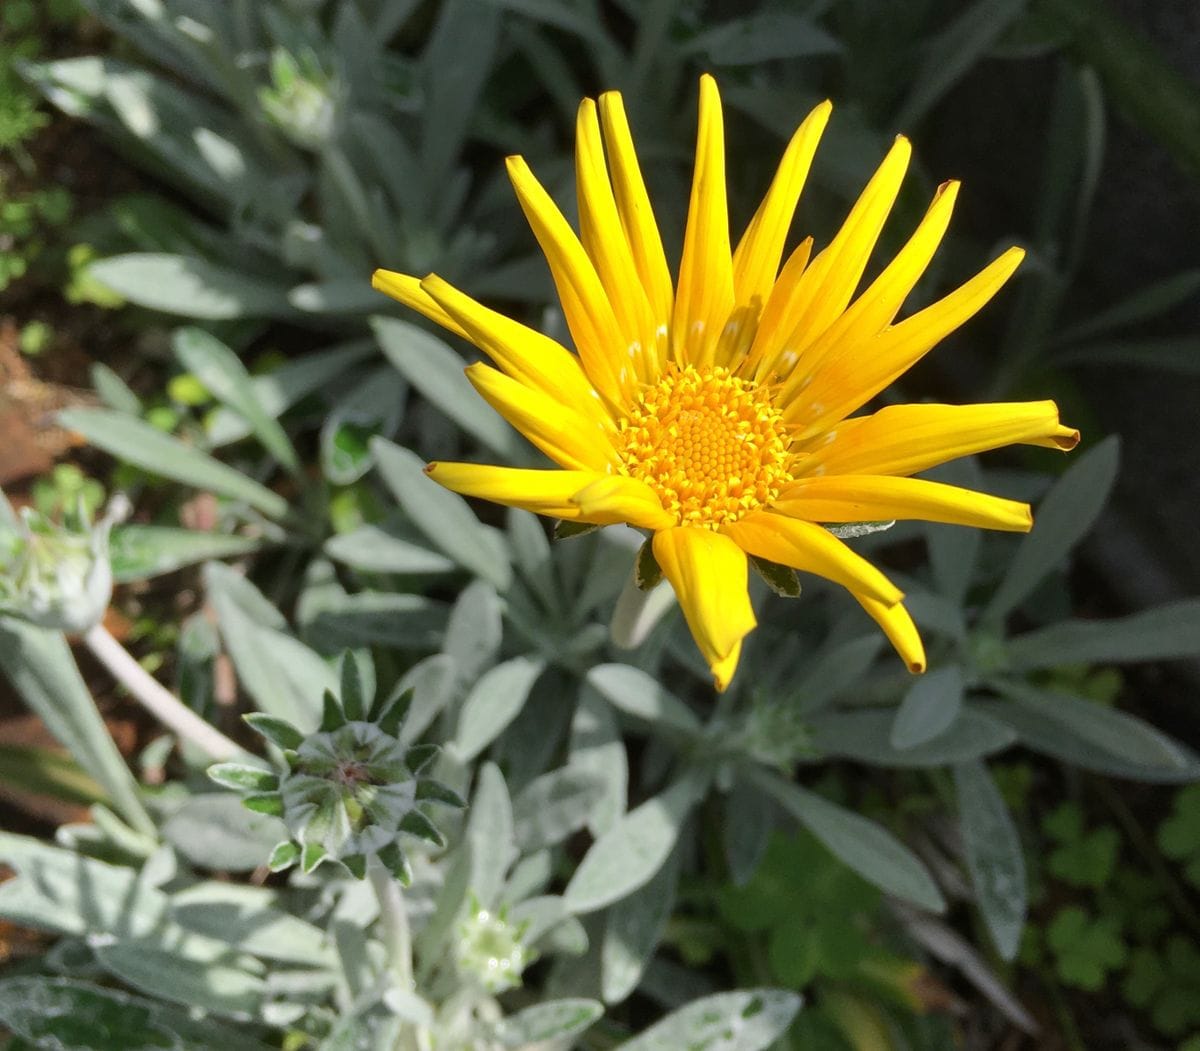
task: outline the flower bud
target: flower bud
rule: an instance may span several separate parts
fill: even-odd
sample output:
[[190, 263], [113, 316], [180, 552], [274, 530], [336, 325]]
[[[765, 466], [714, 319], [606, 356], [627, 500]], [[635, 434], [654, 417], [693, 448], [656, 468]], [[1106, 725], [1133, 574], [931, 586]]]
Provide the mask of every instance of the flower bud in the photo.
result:
[[280, 47], [272, 53], [270, 68], [272, 86], [259, 89], [259, 100], [267, 117], [296, 145], [304, 149], [317, 150], [326, 145], [333, 136], [336, 112], [334, 93], [335, 83], [321, 71], [315, 58], [309, 55], [296, 56]]
[[42, 627], [73, 633], [86, 631], [101, 620], [111, 600], [113, 582], [109, 551], [109, 536], [112, 525], [128, 514], [128, 501], [122, 496], [114, 497], [104, 517], [94, 524], [81, 499], [75, 512], [60, 523], [33, 509], [24, 508], [18, 526], [0, 530], [0, 613], [16, 616]]
[[326, 859], [339, 862], [361, 880], [373, 856], [406, 885], [412, 877], [403, 847], [403, 836], [414, 836], [441, 847], [445, 839], [422, 807], [431, 802], [462, 808], [466, 804], [450, 788], [420, 775], [440, 751], [433, 745], [405, 745], [401, 729], [411, 700], [411, 691], [373, 703], [355, 658], [347, 653], [342, 660], [341, 698], [326, 692], [321, 726], [308, 736], [280, 718], [256, 713], [246, 717], [248, 723], [282, 750], [287, 769], [278, 774], [238, 764], [219, 764], [209, 769], [210, 778], [228, 787], [247, 792], [244, 803], [249, 809], [281, 817], [292, 837], [277, 845], [267, 865], [279, 872], [297, 862], [308, 873]]
[[520, 985], [523, 971], [537, 955], [522, 942], [525, 924], [515, 925], [509, 922], [504, 909], [494, 912], [479, 905], [478, 901], [472, 900], [470, 913], [459, 925], [455, 956], [457, 970], [464, 981], [476, 984], [489, 994], [495, 995]]

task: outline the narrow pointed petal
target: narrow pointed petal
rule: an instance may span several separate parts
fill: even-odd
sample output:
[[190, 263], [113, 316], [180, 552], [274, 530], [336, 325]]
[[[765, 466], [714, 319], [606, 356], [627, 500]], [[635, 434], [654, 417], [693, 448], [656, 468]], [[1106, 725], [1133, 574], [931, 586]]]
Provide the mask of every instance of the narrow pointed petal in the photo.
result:
[[549, 337], [484, 306], [435, 275], [430, 275], [421, 284], [421, 292], [465, 333], [468, 339], [486, 353], [505, 374], [574, 408], [605, 427], [611, 426], [611, 417], [601, 398], [584, 373], [578, 359], [565, 348]]
[[707, 529], [691, 527], [676, 527], [654, 533], [653, 553], [675, 593], [697, 645], [713, 673], [715, 686], [718, 691], [726, 689], [736, 667], [741, 641], [757, 624], [748, 595], [748, 562], [742, 549], [728, 537]]
[[904, 520], [919, 520], [1027, 533], [1032, 526], [1032, 515], [1028, 504], [927, 480], [879, 475], [852, 475], [838, 474], [799, 479], [787, 486], [772, 506], [775, 511], [811, 522], [840, 523]]
[[844, 421], [823, 437], [812, 453], [797, 464], [796, 474], [808, 476], [819, 473], [830, 476], [847, 474], [906, 475], [921, 472], [944, 462], [1013, 444], [1033, 444], [1068, 450], [1078, 444], [1079, 432], [1060, 423], [1056, 403], [1048, 401], [963, 405], [917, 404], [888, 406], [871, 415]]
[[613, 187], [619, 214], [641, 282], [650, 305], [665, 364], [666, 337], [672, 314], [674, 297], [670, 273], [660, 235], [639, 166], [621, 96], [618, 92], [606, 92], [598, 100], [605, 143], [608, 148]]
[[803, 390], [806, 377], [814, 371], [826, 357], [844, 347], [863, 346], [893, 321], [901, 306], [929, 265], [947, 230], [960, 184], [952, 181], [944, 184], [939, 188], [926, 214], [909, 240], [867, 289], [802, 353], [802, 367], [793, 373], [780, 395], [780, 403], [786, 405], [796, 393]]
[[574, 470], [522, 469], [467, 463], [438, 461], [428, 464], [425, 469], [427, 475], [448, 489], [465, 496], [477, 498], [553, 517], [572, 519], [579, 518], [580, 508], [570, 501], [575, 493], [604, 477], [599, 472]]
[[795, 302], [802, 286], [801, 280], [809, 262], [814, 239], [809, 235], [793, 250], [773, 286], [762, 312], [745, 368], [747, 372], [752, 369], [756, 380], [765, 381], [771, 368], [780, 368], [785, 376], [794, 363], [795, 358], [782, 363], [778, 355], [768, 361], [765, 356], [768, 350], [777, 347], [781, 341], [781, 334], [790, 331], [794, 323]]
[[722, 330], [734, 307], [733, 269], [729, 235], [726, 191], [723, 123], [720, 100], [715, 80], [705, 73], [700, 83], [700, 109], [695, 164], [671, 333], [673, 358], [678, 362], [702, 366], [711, 364]]
[[799, 198], [808, 174], [813, 157], [832, 110], [832, 104], [827, 100], [818, 105], [808, 116], [793, 135], [767, 193], [739, 243], [733, 257], [735, 295], [738, 305], [748, 304], [756, 298], [762, 303], [766, 302], [776, 278], [783, 250]]
[[619, 462], [605, 429], [572, 408], [539, 391], [532, 389], [484, 364], [476, 363], [464, 369], [468, 379], [486, 401], [533, 444], [559, 465], [569, 470], [576, 469], [605, 471]]
[[934, 346], [985, 306], [1016, 269], [1024, 255], [1023, 250], [1014, 247], [1004, 253], [976, 276], [942, 299], [886, 330], [863, 346], [845, 347], [829, 355], [821, 362], [807, 387], [784, 409], [786, 421], [798, 427], [797, 440], [803, 440], [859, 408], [910, 368]]
[[583, 246], [549, 195], [533, 175], [523, 158], [514, 156], [507, 159], [509, 176], [527, 220], [547, 259], [566, 319], [586, 374], [597, 390], [615, 406], [625, 405], [634, 377], [627, 360], [619, 327], [601, 281]]
[[619, 216], [605, 161], [596, 106], [592, 99], [584, 99], [579, 108], [576, 129], [576, 173], [578, 204], [583, 244], [599, 276], [621, 332], [622, 344], [640, 381], [653, 381], [659, 374], [656, 325]]
[[880, 627], [912, 674], [922, 674], [927, 666], [925, 651], [919, 633], [908, 612], [902, 603], [887, 605], [861, 594], [852, 591], [853, 596]]
[[759, 511], [722, 527], [722, 531], [747, 553], [799, 570], [816, 574], [887, 605], [898, 603], [904, 595], [877, 568], [819, 525], [774, 513]]
[[787, 372], [776, 364], [782, 359], [802, 357], [805, 351], [842, 313], [853, 296], [898, 193], [911, 156], [911, 144], [902, 136], [898, 136], [889, 152], [871, 179], [831, 243], [815, 258], [806, 271], [791, 305], [790, 315], [783, 319], [775, 335], [776, 344], [762, 347], [762, 356], [771, 368], [782, 376]]
[[422, 280], [417, 277], [377, 268], [372, 275], [372, 287], [420, 313], [440, 326], [469, 341], [472, 339], [463, 328], [422, 289]]
[[580, 518], [586, 521], [611, 523], [624, 522], [637, 527], [653, 530], [666, 529], [675, 524], [675, 519], [665, 511], [659, 498], [652, 488], [641, 480], [619, 475], [608, 475], [591, 482], [573, 495], [570, 501], [578, 507]]

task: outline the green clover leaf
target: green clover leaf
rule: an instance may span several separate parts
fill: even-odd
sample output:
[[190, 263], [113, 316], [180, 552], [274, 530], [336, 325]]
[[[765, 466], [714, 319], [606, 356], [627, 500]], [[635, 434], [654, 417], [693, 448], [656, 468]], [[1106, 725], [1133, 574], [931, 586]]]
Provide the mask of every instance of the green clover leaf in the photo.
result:
[[1114, 827], [1106, 825], [1089, 832], [1085, 831], [1083, 811], [1077, 803], [1064, 803], [1044, 818], [1042, 824], [1043, 831], [1060, 844], [1049, 856], [1047, 866], [1050, 872], [1061, 881], [1072, 886], [1096, 888], [1104, 887], [1113, 876], [1121, 842], [1119, 833]]
[[1119, 921], [1115, 917], [1103, 916], [1093, 919], [1083, 908], [1072, 906], [1059, 910], [1047, 931], [1047, 942], [1055, 956], [1057, 973], [1064, 982], [1090, 992], [1098, 991], [1103, 985], [1109, 972], [1118, 968], [1126, 961], [1127, 949], [1121, 937]]
[[1158, 844], [1164, 855], [1183, 864], [1185, 877], [1195, 886], [1200, 887], [1200, 784], [1193, 784], [1179, 791], [1175, 796], [1172, 814], [1159, 826], [1157, 838]]

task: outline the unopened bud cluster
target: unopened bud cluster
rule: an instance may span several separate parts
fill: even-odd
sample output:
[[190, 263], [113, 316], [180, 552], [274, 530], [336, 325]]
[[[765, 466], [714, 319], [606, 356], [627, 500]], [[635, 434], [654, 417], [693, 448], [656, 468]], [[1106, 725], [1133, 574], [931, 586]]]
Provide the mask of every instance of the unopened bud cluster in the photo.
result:
[[247, 722], [282, 750], [286, 768], [281, 774], [238, 764], [219, 764], [209, 769], [209, 776], [222, 785], [246, 792], [244, 803], [249, 809], [281, 817], [291, 836], [276, 846], [267, 865], [276, 872], [298, 863], [308, 873], [325, 860], [339, 861], [355, 876], [363, 879], [372, 856], [406, 885], [412, 874], [401, 842], [405, 835], [415, 836], [437, 846], [445, 845], [443, 836], [423, 810], [425, 803], [440, 803], [461, 809], [466, 804], [453, 790], [421, 775], [440, 750], [435, 745], [407, 745], [400, 739], [412, 691], [374, 702], [366, 693], [359, 666], [349, 653], [342, 660], [341, 698], [327, 692], [319, 731], [307, 735], [280, 718], [263, 714], [248, 715]]
[[101, 620], [111, 600], [113, 579], [109, 555], [109, 536], [112, 525], [126, 514], [129, 506], [123, 498], [113, 500], [105, 517], [94, 523], [83, 501], [59, 522], [31, 508], [23, 509], [17, 525], [0, 528], [0, 613], [21, 618], [39, 626], [73, 633], [86, 631]]
[[456, 947], [456, 967], [461, 978], [477, 985], [490, 995], [495, 995], [521, 984], [522, 973], [537, 955], [522, 941], [525, 925], [515, 925], [509, 921], [505, 909], [494, 911], [483, 907], [476, 901], [472, 901], [470, 912], [459, 925]]
[[296, 145], [306, 149], [320, 149], [330, 141], [333, 135], [336, 111], [334, 82], [322, 72], [315, 57], [305, 51], [298, 57], [280, 47], [272, 53], [270, 65], [271, 86], [259, 89], [259, 100], [267, 117]]

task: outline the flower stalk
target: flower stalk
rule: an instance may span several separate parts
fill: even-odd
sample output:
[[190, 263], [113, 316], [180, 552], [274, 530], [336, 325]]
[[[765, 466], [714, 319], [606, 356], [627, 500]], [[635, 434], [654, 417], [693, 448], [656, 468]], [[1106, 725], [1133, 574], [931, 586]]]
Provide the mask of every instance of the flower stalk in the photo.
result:
[[90, 651], [139, 704], [181, 739], [194, 745], [215, 761], [254, 760], [253, 756], [195, 713], [152, 677], [100, 622], [83, 633], [83, 641]]

